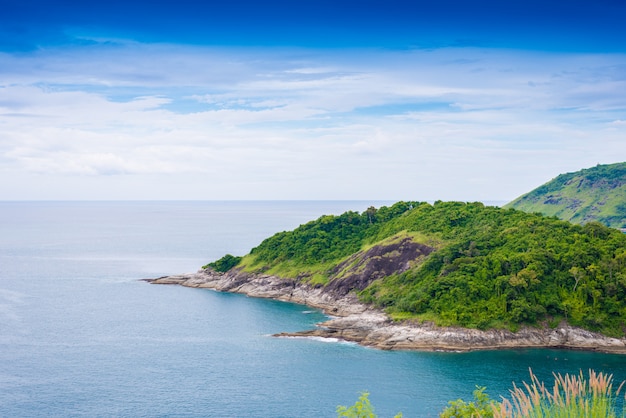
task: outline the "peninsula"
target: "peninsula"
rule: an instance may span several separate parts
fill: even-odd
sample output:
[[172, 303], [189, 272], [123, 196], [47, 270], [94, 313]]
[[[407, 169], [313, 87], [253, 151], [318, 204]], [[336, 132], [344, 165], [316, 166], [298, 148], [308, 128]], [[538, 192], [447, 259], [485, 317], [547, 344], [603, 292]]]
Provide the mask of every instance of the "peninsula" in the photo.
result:
[[338, 216], [323, 216], [292, 231], [280, 232], [265, 240], [244, 257], [227, 255], [195, 273], [147, 280], [153, 283], [199, 287], [300, 303], [321, 309], [333, 317], [314, 329], [277, 336], [336, 338], [382, 349], [395, 350], [445, 350], [458, 351], [528, 347], [552, 347], [626, 353], [626, 235], [615, 229], [593, 222], [581, 226], [539, 214], [461, 202], [399, 202], [390, 207], [369, 208], [362, 213], [348, 212]]

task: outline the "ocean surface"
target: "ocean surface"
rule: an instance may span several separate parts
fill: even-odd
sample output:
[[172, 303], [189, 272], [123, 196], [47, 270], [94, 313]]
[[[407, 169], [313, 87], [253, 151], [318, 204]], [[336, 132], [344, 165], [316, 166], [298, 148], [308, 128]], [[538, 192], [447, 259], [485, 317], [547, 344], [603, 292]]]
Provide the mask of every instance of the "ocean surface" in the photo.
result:
[[555, 350], [519, 350], [464, 353], [420, 352], [384, 352], [342, 342], [270, 337], [272, 333], [308, 329], [325, 318], [323, 314], [305, 306], [198, 289], [147, 284], [139, 279], [193, 271], [227, 253], [242, 255], [274, 233], [290, 229], [324, 214], [339, 214], [346, 210], [362, 211], [385, 202], [280, 202], [0, 202], [0, 417], [334, 417], [337, 405], [353, 405], [361, 392], [367, 391], [379, 417], [390, 417], [401, 410], [405, 417], [436, 417], [450, 399], [469, 399], [476, 385], [485, 386], [494, 399], [507, 394], [512, 382], [528, 381], [529, 367], [540, 377], [551, 381], [551, 372], [586, 373], [589, 368], [614, 374], [616, 381], [626, 380], [626, 356]]

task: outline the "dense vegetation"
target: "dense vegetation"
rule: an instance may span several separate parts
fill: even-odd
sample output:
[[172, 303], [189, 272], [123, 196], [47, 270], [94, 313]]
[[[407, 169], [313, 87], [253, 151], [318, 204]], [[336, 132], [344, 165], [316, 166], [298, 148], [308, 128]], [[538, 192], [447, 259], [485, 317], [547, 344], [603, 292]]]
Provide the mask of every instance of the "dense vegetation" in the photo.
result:
[[543, 324], [554, 327], [563, 319], [573, 325], [623, 337], [626, 314], [626, 235], [595, 222], [581, 226], [538, 214], [530, 214], [516, 210], [485, 206], [480, 203], [438, 202], [431, 204], [421, 202], [400, 202], [390, 207], [370, 208], [364, 213], [348, 212], [338, 216], [325, 216], [301, 226], [293, 231], [279, 233], [265, 240], [239, 263], [239, 267], [252, 271], [261, 271], [322, 285], [333, 284], [333, 269], [355, 252], [402, 236], [427, 245], [435, 250], [407, 270], [376, 280], [358, 294], [362, 300], [385, 309], [396, 319], [430, 320], [438, 324], [480, 328], [507, 327], [514, 330], [521, 324]]
[[447, 245], [434, 253], [418, 268], [373, 284], [363, 292], [363, 299], [388, 309], [391, 313], [417, 315], [444, 325], [456, 325], [481, 328], [504, 326], [550, 320], [554, 326], [563, 318], [572, 324], [614, 335], [623, 335], [626, 306], [623, 302], [626, 295], [626, 235], [593, 222], [582, 227], [551, 218], [509, 210], [482, 207], [478, 204], [465, 205], [453, 203], [444, 203], [431, 207], [424, 206], [406, 217], [424, 232], [440, 234]]
[[509, 203], [505, 206], [529, 212], [539, 212], [549, 216], [553, 216], [576, 223], [582, 224], [592, 221], [597, 221], [608, 226], [619, 228], [626, 228], [626, 162], [598, 166], [572, 173], [563, 174], [543, 185]]
[[205, 268], [210, 267], [214, 270], [220, 272], [224, 272], [228, 271], [238, 264], [243, 258], [239, 256], [234, 256], [230, 254], [226, 254], [226, 255], [219, 259], [202, 267]]

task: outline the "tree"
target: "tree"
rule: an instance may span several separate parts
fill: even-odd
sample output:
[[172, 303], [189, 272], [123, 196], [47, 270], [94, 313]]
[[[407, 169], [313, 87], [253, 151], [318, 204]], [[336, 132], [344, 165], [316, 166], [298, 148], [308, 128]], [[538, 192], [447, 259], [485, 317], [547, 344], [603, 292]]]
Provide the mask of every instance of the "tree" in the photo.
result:
[[370, 206], [366, 211], [369, 223], [372, 224], [374, 221], [377, 210], [374, 206]]
[[585, 270], [581, 268], [574, 266], [569, 271], [573, 276], [575, 280], [575, 284], [573, 288], [574, 293], [581, 279], [583, 279], [585, 275]]

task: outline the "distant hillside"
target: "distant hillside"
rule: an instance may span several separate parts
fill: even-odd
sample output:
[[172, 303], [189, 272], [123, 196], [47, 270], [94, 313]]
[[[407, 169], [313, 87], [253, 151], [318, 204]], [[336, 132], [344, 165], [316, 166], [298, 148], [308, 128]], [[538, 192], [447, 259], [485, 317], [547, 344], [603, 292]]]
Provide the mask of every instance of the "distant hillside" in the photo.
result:
[[580, 224], [596, 221], [608, 226], [616, 228], [626, 228], [626, 162], [607, 165], [601, 165], [571, 173], [563, 174], [507, 204], [504, 208], [513, 208], [531, 213], [538, 212], [548, 216], [555, 216], [561, 219]]

